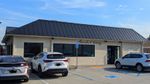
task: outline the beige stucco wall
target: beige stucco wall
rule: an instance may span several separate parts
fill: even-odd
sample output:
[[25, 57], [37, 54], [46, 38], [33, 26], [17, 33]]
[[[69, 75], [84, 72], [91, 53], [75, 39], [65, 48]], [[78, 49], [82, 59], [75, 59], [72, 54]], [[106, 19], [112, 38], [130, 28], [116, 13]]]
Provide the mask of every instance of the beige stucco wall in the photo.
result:
[[144, 44], [144, 47], [150, 47], [150, 41], [146, 41]]
[[[133, 42], [129, 43], [125, 42], [124, 43], [116, 42], [107, 42], [101, 41], [97, 42], [93, 41], [89, 41], [85, 42], [87, 41], [83, 42], [85, 41], [81, 42], [81, 44], [90, 44], [95, 45], [95, 57], [78, 57], [78, 65], [103, 65], [107, 64], [107, 48], [108, 44], [110, 46], [120, 46], [122, 51], [121, 54], [123, 56], [128, 53], [135, 52], [141, 52], [141, 43], [137, 43]], [[76, 40], [60, 39], [55, 39], [52, 41], [52, 45], [54, 43], [66, 43], [75, 44], [76, 42]], [[70, 66], [71, 65], [76, 65], [76, 59], [77, 61], [76, 57], [69, 57]]]
[[122, 54], [124, 55], [128, 53], [135, 53], [142, 52], [141, 47], [142, 49], [142, 44], [138, 43], [123, 43], [122, 47], [123, 46]]
[[[95, 57], [78, 57], [78, 65], [103, 65], [104, 63], [104, 57], [106, 54], [105, 47], [100, 44], [96, 44], [89, 42], [85, 42], [83, 43], [83, 42], [81, 44], [85, 44], [89, 45], [87, 44], [95, 45], [95, 50], [96, 48], [95, 53]], [[64, 39], [66, 40], [62, 39], [55, 39], [51, 42], [54, 43], [60, 43], [75, 44], [76, 42], [76, 40], [70, 40]], [[77, 61], [76, 57], [69, 57], [68, 56], [70, 65], [76, 65], [76, 59]]]
[[[95, 45], [95, 57], [78, 57], [78, 65], [102, 65], [107, 64], [107, 48], [108, 44], [109, 46], [113, 45], [116, 46], [120, 46], [122, 51], [122, 55], [124, 55], [131, 52], [141, 52], [141, 44], [139, 43], [131, 43], [123, 42], [125, 43], [115, 42], [111, 42], [97, 41], [99, 42], [95, 41], [83, 41], [85, 40], [81, 41], [81, 44], [88, 44], [86, 45], [90, 44]], [[64, 38], [54, 39], [52, 40], [49, 38], [32, 37], [22, 37], [16, 36], [15, 38], [14, 36], [13, 43], [13, 55], [19, 55], [23, 56], [24, 50], [23, 51], [24, 47], [24, 42], [29, 42], [42, 43], [44, 44], [43, 49], [43, 51], [49, 51], [53, 50], [53, 46], [50, 46], [54, 44], [52, 43], [60, 43], [75, 44], [76, 42], [76, 40], [74, 39], [62, 39]], [[76, 57], [69, 57], [68, 56], [70, 65], [76, 65]]]
[[150, 41], [148, 41], [144, 42], [144, 44], [143, 49], [144, 53], [150, 53]]
[[50, 39], [46, 38], [34, 37], [25, 37], [15, 36], [13, 39], [13, 55], [18, 55], [23, 56], [24, 54], [24, 43], [27, 42], [41, 43], [43, 43], [43, 51], [49, 51], [50, 49]]

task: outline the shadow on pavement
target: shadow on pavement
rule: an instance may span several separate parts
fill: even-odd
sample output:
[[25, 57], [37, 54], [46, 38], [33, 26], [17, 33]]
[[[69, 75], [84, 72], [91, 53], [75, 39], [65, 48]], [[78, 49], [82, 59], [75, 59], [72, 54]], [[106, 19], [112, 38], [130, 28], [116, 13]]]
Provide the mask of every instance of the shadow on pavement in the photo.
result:
[[41, 77], [39, 77], [37, 72], [32, 73], [31, 71], [30, 73], [30, 80], [34, 80], [45, 79], [56, 79], [62, 76], [60, 75], [53, 75], [43, 74], [43, 76]]
[[8, 80], [10, 81], [6, 80], [8, 81], [0, 81], [0, 84], [22, 84], [23, 82], [19, 80]]
[[114, 67], [107, 67], [103, 69], [110, 72], [122, 73], [125, 74], [130, 74], [131, 73], [140, 74], [138, 73], [142, 74], [146, 73], [150, 73], [150, 70], [146, 70], [142, 72], [138, 72], [133, 68], [129, 68], [117, 69]]
[[43, 79], [56, 79], [62, 77], [58, 75], [48, 75], [40, 78]]

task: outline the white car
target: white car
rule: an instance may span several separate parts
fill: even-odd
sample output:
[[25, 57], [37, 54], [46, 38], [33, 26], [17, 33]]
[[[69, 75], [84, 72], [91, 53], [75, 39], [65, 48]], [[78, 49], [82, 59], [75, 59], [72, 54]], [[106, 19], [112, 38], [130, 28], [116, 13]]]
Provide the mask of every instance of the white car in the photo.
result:
[[56, 52], [42, 52], [36, 56], [32, 58], [31, 63], [31, 70], [33, 71], [37, 71], [40, 77], [43, 77], [45, 74], [45, 76], [48, 75], [61, 73], [63, 77], [64, 76], [67, 76], [68, 74], [68, 69], [69, 71], [68, 66], [68, 60], [62, 53]]
[[150, 54], [146, 53], [132, 53], [125, 55], [125, 56], [120, 58], [115, 61], [115, 65], [117, 69], [121, 69], [123, 67], [132, 67], [136, 68], [137, 71], [140, 72], [147, 68], [150, 68]]
[[27, 82], [29, 79], [28, 69], [28, 65], [25, 61], [22, 56], [8, 56], [4, 55], [6, 56], [0, 56], [0, 80], [24, 80], [22, 81]]

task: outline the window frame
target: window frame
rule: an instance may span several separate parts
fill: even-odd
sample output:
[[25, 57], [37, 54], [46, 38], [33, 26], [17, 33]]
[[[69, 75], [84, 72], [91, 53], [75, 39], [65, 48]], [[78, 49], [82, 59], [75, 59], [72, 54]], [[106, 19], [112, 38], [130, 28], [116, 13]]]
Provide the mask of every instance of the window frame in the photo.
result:
[[127, 58], [131, 58], [130, 55], [131, 54], [127, 54], [124, 56], [122, 57], [126, 59]]
[[135, 58], [133, 59], [137, 58], [141, 58], [144, 57], [140, 54], [130, 54], [130, 58]]
[[138, 58], [142, 58], [144, 56], [140, 54], [128, 54], [123, 57], [124, 58], [134, 58], [132, 59]]
[[[61, 47], [62, 49], [61, 49], [62, 50], [61, 53], [63, 53], [64, 54], [64, 56], [67, 56], [67, 57], [76, 57], [76, 47], [75, 46], [76, 44], [71, 44], [71, 43], [53, 43], [53, 50], [54, 52], [57, 52], [57, 49], [55, 49], [55, 47], [56, 45], [61, 45], [62, 47]], [[80, 44], [78, 49], [78, 57], [95, 57], [95, 44]], [[92, 55], [84, 55], [82, 54], [82, 55], [79, 55], [79, 52], [82, 52], [87, 49], [86, 49], [81, 48], [81, 46], [92, 46], [92, 48], [91, 47], [92, 51], [91, 51]], [[73, 45], [72, 53], [73, 52], [72, 55], [66, 55], [64, 54], [64, 47], [65, 45]], [[81, 49], [81, 51], [79, 51]], [[59, 52], [60, 52], [60, 51]]]
[[[42, 42], [24, 42], [24, 52], [22, 53], [24, 53], [23, 57], [28, 58], [32, 58], [42, 52], [44, 48], [44, 43]], [[31, 48], [35, 46], [38, 45], [40, 47], [39, 51], [40, 49], [40, 52], [35, 54], [36, 53], [31, 50], [27, 48], [31, 45], [32, 45], [32, 47]], [[32, 56], [25, 56], [25, 54], [32, 54]], [[34, 46], [33, 46], [33, 45], [34, 45]]]

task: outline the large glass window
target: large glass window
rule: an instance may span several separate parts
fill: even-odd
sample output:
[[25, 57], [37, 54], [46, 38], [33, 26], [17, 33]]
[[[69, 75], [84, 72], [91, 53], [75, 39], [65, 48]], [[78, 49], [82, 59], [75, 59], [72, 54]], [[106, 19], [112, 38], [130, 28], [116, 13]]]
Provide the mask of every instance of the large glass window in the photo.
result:
[[63, 44], [55, 44], [53, 45], [54, 49], [55, 52], [59, 52], [63, 53]]
[[[76, 51], [75, 44], [60, 44], [56, 43], [52, 46], [54, 46], [54, 51], [56, 52], [60, 52], [64, 54], [66, 56], [76, 56]], [[87, 57], [95, 56], [95, 45], [85, 45], [81, 44], [80, 46], [79, 44], [78, 55], [78, 56]]]
[[29, 57], [30, 58], [37, 55], [38, 54], [43, 51], [43, 43], [24, 43], [24, 57]]
[[95, 46], [93, 45], [80, 45], [79, 50], [79, 56], [95, 56]]
[[73, 44], [63, 44], [63, 54], [70, 56], [74, 56], [75, 54], [75, 48]]

